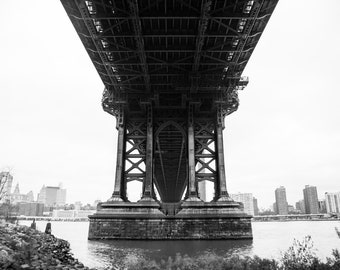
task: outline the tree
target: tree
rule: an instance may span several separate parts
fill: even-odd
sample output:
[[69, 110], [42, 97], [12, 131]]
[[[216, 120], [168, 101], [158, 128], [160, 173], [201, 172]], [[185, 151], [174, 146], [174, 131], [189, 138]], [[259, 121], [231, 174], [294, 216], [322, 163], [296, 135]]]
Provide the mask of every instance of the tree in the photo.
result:
[[9, 176], [8, 178], [9, 172], [1, 172], [0, 175], [0, 202], [3, 201], [7, 194], [7, 184], [9, 180]]

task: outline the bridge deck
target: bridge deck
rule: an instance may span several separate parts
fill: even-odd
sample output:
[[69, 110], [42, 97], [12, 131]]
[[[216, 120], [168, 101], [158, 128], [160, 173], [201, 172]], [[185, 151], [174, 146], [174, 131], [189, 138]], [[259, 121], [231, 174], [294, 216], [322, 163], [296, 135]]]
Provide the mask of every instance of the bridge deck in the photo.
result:
[[158, 104], [165, 101], [166, 105], [172, 103], [180, 105], [176, 92], [189, 95], [198, 93], [211, 95], [217, 92], [231, 91], [236, 87], [242, 88], [247, 82], [241, 75], [272, 13], [278, 0], [208, 0], [197, 1], [171, 0], [130, 0], [101, 1], [61, 0], [74, 26], [105, 86], [118, 99], [126, 101], [125, 94], [129, 95], [128, 102], [132, 110], [138, 107], [138, 103], [133, 97], [144, 98], [153, 97]]

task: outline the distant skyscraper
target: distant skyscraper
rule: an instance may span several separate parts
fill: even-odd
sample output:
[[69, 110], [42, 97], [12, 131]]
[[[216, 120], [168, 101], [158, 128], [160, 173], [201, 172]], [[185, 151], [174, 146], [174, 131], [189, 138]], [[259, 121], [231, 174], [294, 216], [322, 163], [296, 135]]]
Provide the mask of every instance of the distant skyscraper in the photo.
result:
[[296, 210], [298, 210], [301, 214], [305, 214], [306, 213], [305, 209], [305, 205], [304, 200], [299, 200], [301, 201], [296, 202]]
[[[204, 201], [207, 201], [206, 186], [206, 181], [202, 181], [198, 182], [198, 194], [200, 199]], [[199, 161], [197, 165], [198, 166], [198, 170], [201, 170], [202, 173], [206, 172], [206, 169], [205, 168], [201, 169], [202, 167], [202, 165]], [[205, 161], [205, 159], [202, 160]]]
[[277, 213], [277, 206], [275, 201], [272, 206], [272, 209], [271, 209], [276, 215]]
[[45, 205], [50, 207], [52, 206], [65, 205], [66, 203], [66, 189], [64, 189], [59, 186], [60, 187], [47, 186], [43, 186], [41, 189], [40, 193], [38, 195], [38, 202], [44, 203]]
[[0, 195], [1, 202], [5, 202], [5, 201], [10, 199], [11, 189], [12, 189], [13, 177], [9, 172], [0, 172], [0, 182], [3, 186], [2, 185], [2, 189], [0, 189], [1, 194]]
[[254, 216], [254, 212], [253, 195], [250, 193], [240, 193], [236, 194], [230, 194], [230, 196], [234, 201], [242, 203], [244, 207], [244, 212], [250, 215]]
[[46, 198], [45, 205], [48, 206], [56, 206], [57, 200], [57, 193], [59, 189], [59, 187], [46, 186]]
[[206, 201], [207, 200], [206, 195], [206, 181], [202, 181], [198, 183], [198, 188], [199, 198], [204, 201]]
[[259, 215], [258, 201], [257, 200], [254, 196], [253, 198], [253, 202], [254, 210], [254, 214], [255, 216]]
[[275, 190], [276, 209], [276, 213], [280, 215], [287, 215], [288, 213], [288, 205], [286, 197], [286, 192], [285, 187], [281, 186]]
[[322, 200], [318, 202], [318, 206], [320, 214], [321, 213], [327, 213], [326, 208], [326, 204], [325, 200]]
[[63, 188], [62, 183], [59, 184], [59, 189], [57, 193], [57, 205], [65, 205], [66, 203], [66, 189]]
[[326, 209], [327, 213], [340, 213], [340, 192], [332, 193], [325, 192], [325, 199]]
[[306, 214], [318, 214], [319, 212], [319, 206], [318, 201], [317, 188], [314, 186], [312, 186], [306, 185], [303, 191], [305, 206]]
[[37, 201], [38, 202], [45, 204], [46, 202], [46, 189], [45, 185], [43, 185], [39, 193], [38, 192]]

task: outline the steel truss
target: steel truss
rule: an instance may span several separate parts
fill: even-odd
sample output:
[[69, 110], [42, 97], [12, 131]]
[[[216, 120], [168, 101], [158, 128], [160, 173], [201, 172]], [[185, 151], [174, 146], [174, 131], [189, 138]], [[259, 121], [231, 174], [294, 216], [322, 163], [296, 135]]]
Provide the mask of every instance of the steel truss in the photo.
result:
[[105, 86], [102, 102], [103, 110], [116, 117], [118, 133], [116, 176], [112, 201], [126, 201], [126, 187], [128, 182], [139, 181], [143, 183], [142, 200], [151, 200], [155, 199], [154, 186], [158, 189], [162, 201], [168, 203], [179, 203], [186, 188], [186, 200], [198, 201], [197, 183], [201, 181], [211, 181], [215, 185], [215, 201], [228, 201], [223, 148], [223, 133], [225, 117], [237, 110], [239, 105], [238, 90], [242, 90], [249, 80], [241, 75], [262, 34], [278, 0], [145, 0], [61, 0], [80, 38]]

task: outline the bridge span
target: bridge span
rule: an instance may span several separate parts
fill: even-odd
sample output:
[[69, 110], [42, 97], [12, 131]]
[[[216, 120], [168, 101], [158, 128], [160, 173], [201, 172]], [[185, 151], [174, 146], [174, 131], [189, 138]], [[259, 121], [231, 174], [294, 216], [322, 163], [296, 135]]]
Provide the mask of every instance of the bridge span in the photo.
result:
[[[102, 104], [103, 110], [115, 117], [118, 133], [116, 175], [111, 199], [99, 205], [97, 213], [91, 216], [89, 238], [183, 239], [252, 238], [250, 217], [243, 213], [241, 206], [230, 199], [227, 191], [223, 143], [224, 118], [236, 111], [239, 105], [238, 92], [247, 85], [248, 79], [242, 73], [261, 36], [278, 0], [102, 0], [61, 0], [65, 9], [104, 85]], [[139, 203], [130, 203], [126, 193], [127, 183], [139, 180], [144, 185]], [[214, 201], [203, 202], [198, 191], [198, 182], [207, 181], [214, 183]]]

